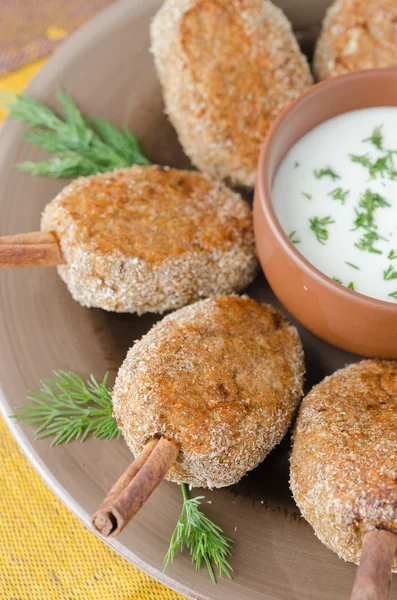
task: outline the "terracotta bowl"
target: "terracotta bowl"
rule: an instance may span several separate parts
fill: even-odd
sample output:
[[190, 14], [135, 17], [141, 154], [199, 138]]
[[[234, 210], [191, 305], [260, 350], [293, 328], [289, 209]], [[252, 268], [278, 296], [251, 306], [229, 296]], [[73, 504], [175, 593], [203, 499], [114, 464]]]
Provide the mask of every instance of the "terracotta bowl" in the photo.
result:
[[378, 69], [358, 72], [334, 78], [316, 85], [294, 102], [280, 115], [271, 128], [263, 146], [259, 162], [254, 204], [254, 222], [257, 247], [262, 268], [272, 289], [288, 311], [308, 329], [325, 340], [343, 349], [366, 356], [397, 359], [397, 304], [370, 298], [341, 286], [325, 275], [306, 260], [289, 240], [277, 218], [273, 205], [271, 191], [273, 179], [281, 162], [288, 151], [300, 138], [316, 126], [330, 118], [355, 109], [380, 106], [397, 106], [397, 69]]

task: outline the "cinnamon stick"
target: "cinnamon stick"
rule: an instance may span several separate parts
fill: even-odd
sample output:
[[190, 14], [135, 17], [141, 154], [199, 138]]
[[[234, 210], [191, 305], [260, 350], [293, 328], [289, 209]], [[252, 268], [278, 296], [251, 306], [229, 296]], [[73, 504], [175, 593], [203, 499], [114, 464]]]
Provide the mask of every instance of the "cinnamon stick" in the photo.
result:
[[0, 268], [20, 267], [29, 266], [53, 266], [65, 264], [56, 235], [51, 232], [34, 232], [29, 233], [0, 237]]
[[175, 440], [163, 437], [158, 440], [151, 440], [114, 485], [92, 518], [92, 524], [97, 531], [106, 537], [118, 535], [137, 513], [144, 503], [160, 483], [178, 456], [180, 448]]
[[376, 529], [367, 532], [364, 536], [363, 546], [359, 565], [352, 593], [350, 600], [388, 600], [390, 592], [391, 576], [391, 568], [395, 551], [397, 546], [397, 534], [384, 530]]

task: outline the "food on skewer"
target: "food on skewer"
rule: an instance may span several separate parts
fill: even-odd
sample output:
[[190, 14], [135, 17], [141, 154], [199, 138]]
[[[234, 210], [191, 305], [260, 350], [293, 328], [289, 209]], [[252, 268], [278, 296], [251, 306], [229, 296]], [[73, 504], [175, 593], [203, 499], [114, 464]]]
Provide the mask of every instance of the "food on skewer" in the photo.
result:
[[353, 71], [372, 68], [397, 67], [397, 3], [393, 0], [336, 0], [327, 11], [322, 30], [316, 46], [314, 61], [314, 69], [316, 77], [320, 80]]
[[[345, 560], [359, 563], [364, 540], [366, 567], [372, 561], [367, 558], [371, 541], [375, 541], [373, 560], [376, 560], [376, 547], [385, 549], [386, 571], [390, 574], [391, 561], [393, 571], [397, 571], [397, 444], [397, 362], [384, 362], [376, 360], [367, 360], [349, 366], [336, 372], [314, 388], [302, 402], [296, 426], [291, 462], [291, 488], [296, 502], [306, 520], [311, 524], [320, 540]], [[379, 574], [385, 571], [378, 567], [374, 572]], [[386, 539], [385, 532], [395, 534]], [[387, 588], [387, 583], [378, 583]]]
[[270, 124], [286, 105], [312, 84], [312, 79], [307, 61], [300, 50], [289, 22], [281, 10], [267, 0], [166, 0], [153, 21], [151, 32], [152, 48], [168, 115], [177, 132], [186, 153], [197, 167], [214, 178], [249, 187], [254, 185], [260, 147]]
[[21, 236], [0, 239], [0, 265], [32, 264], [32, 252], [50, 252], [48, 264], [54, 264], [54, 253], [60, 257], [58, 271], [74, 298], [84, 306], [97, 307], [118, 312], [159, 312], [180, 307], [204, 297], [240, 291], [251, 282], [258, 270], [250, 207], [238, 194], [198, 173], [155, 166], [134, 166], [128, 168], [75, 180], [47, 205], [42, 216], [43, 244], [37, 244], [38, 234], [29, 234], [29, 243], [25, 245]]
[[[118, 374], [113, 393], [113, 409], [115, 418], [130, 449], [139, 458], [153, 439], [161, 439], [135, 477], [136, 468], [132, 465], [133, 474], [127, 472], [111, 492], [110, 502], [106, 500], [94, 517], [94, 525], [105, 535], [118, 533], [164, 477], [172, 481], [213, 488], [226, 486], [237, 482], [250, 470], [257, 466], [286, 433], [302, 394], [304, 363], [301, 343], [296, 329], [290, 325], [279, 311], [267, 305], [261, 305], [245, 296], [223, 296], [195, 303], [167, 316], [131, 348]], [[167, 458], [155, 472], [160, 455]]]

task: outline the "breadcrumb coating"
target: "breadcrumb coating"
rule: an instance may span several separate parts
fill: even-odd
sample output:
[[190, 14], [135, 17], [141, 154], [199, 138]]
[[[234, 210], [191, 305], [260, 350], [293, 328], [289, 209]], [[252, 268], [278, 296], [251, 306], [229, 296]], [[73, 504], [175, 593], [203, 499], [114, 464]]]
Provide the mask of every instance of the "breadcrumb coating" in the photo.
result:
[[234, 185], [254, 187], [260, 147], [271, 123], [284, 107], [313, 83], [307, 60], [301, 52], [287, 17], [268, 0], [166, 0], [154, 19], [151, 29], [152, 49], [163, 92], [167, 113], [178, 134], [185, 152], [199, 169], [216, 179], [226, 181]]
[[158, 312], [178, 308], [201, 298], [241, 290], [254, 279], [258, 267], [253, 230], [251, 209], [241, 197], [221, 184], [215, 183], [200, 173], [159, 167], [134, 166], [108, 173], [77, 179], [65, 188], [43, 211], [42, 230], [53, 231], [57, 234], [66, 265], [58, 267], [59, 274], [66, 284], [74, 299], [84, 306], [97, 307], [116, 312]]
[[395, 0], [336, 0], [327, 11], [322, 30], [316, 46], [314, 61], [314, 70], [316, 78], [320, 80], [353, 71], [374, 68], [397, 67], [397, 4]]
[[182, 445], [179, 458], [167, 475], [167, 479], [177, 482], [185, 482], [193, 486], [220, 487], [236, 483], [250, 470], [257, 466], [286, 433], [302, 395], [304, 364], [302, 346], [296, 329], [290, 325], [279, 311], [268, 305], [260, 305], [246, 296], [240, 297], [233, 295], [204, 300], [170, 314], [157, 324], [130, 349], [117, 377], [113, 393], [113, 405], [114, 415], [130, 449], [136, 455], [151, 438], [165, 435], [174, 438]]
[[[377, 528], [383, 528], [397, 533], [397, 362], [366, 360], [349, 366], [336, 372], [314, 388], [302, 402], [296, 425], [291, 462], [291, 488], [296, 502], [306, 520], [311, 524], [320, 540], [345, 560], [359, 564], [363, 537], [366, 531]], [[397, 573], [397, 551], [392, 569]]]

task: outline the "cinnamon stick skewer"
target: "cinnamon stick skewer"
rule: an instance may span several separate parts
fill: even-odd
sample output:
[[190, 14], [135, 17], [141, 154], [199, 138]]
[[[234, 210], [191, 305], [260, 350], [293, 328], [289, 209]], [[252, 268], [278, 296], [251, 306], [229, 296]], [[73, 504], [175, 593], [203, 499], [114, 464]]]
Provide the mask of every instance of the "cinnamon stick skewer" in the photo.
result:
[[93, 527], [105, 537], [118, 535], [137, 513], [145, 502], [160, 483], [178, 456], [180, 449], [179, 443], [170, 438], [162, 437], [158, 440], [154, 439], [149, 442], [111, 489], [92, 519]]
[[20, 234], [2, 237], [0, 237], [0, 268], [20, 267], [29, 266], [53, 266], [65, 264], [61, 251], [58, 240], [54, 232], [34, 232], [32, 233]]
[[394, 555], [397, 545], [397, 534], [389, 531], [379, 529], [375, 529], [367, 532], [364, 536], [363, 546], [361, 554], [360, 563], [358, 568], [352, 593], [350, 600], [388, 600], [390, 592], [391, 576], [391, 569]]

